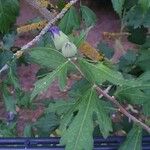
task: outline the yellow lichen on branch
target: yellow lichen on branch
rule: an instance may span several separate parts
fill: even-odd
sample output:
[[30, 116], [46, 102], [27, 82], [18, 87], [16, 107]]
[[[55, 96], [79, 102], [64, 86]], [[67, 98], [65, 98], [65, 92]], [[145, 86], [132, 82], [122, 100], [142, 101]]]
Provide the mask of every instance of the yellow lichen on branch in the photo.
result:
[[49, 0], [37, 0], [37, 1], [40, 5], [42, 7], [47, 7], [49, 3]]
[[100, 61], [104, 60], [104, 56], [97, 51], [94, 47], [87, 42], [85, 42], [82, 44], [81, 45], [79, 49], [79, 51], [87, 57], [95, 61]]
[[47, 23], [47, 21], [45, 20], [43, 21], [42, 21], [35, 23], [30, 24], [22, 26], [18, 28], [17, 27], [17, 32], [18, 34], [27, 32], [35, 30], [40, 30], [45, 27], [45, 26]]
[[66, 4], [64, 8], [68, 9], [72, 6], [69, 2], [68, 4]]

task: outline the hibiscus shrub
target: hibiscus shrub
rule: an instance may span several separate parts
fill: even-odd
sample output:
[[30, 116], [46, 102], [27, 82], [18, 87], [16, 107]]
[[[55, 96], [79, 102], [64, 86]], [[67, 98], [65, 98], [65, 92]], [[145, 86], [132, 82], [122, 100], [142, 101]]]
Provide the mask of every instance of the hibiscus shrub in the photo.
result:
[[[149, 109], [150, 105], [149, 99], [150, 95], [150, 45], [149, 30], [150, 2], [146, 0], [135, 0], [131, 2], [130, 0], [112, 0], [113, 7], [116, 12], [121, 23], [120, 31], [116, 33], [103, 32], [103, 36], [107, 39], [112, 39], [115, 45], [111, 47], [105, 42], [100, 42], [95, 50], [86, 40], [88, 33], [96, 23], [96, 15], [91, 9], [81, 3], [77, 7], [73, 6], [66, 13], [61, 20], [57, 22], [55, 26], [50, 27], [47, 33], [43, 35], [39, 42], [31, 48], [18, 59], [18, 53], [14, 55], [13, 49], [14, 41], [17, 36], [15, 29], [14, 23], [19, 10], [19, 4], [18, 0], [9, 0], [1, 2], [0, 17], [1, 46], [0, 53], [0, 72], [1, 78], [0, 82], [1, 94], [1, 98], [5, 105], [6, 110], [8, 113], [8, 119], [2, 120], [0, 125], [1, 137], [15, 137], [19, 134], [16, 132], [16, 128], [18, 108], [34, 109], [36, 101], [40, 99], [39, 95], [48, 89], [54, 81], [57, 81], [61, 92], [67, 93], [66, 99], [46, 99], [41, 101], [45, 107], [43, 114], [34, 122], [27, 123], [24, 129], [24, 136], [30, 137], [43, 136], [49, 136], [54, 133], [57, 136], [61, 136], [60, 144], [65, 145], [66, 150], [93, 150], [93, 138], [96, 136], [102, 136], [106, 138], [111, 135], [126, 135], [126, 140], [120, 147], [121, 150], [135, 149], [137, 150], [142, 149], [142, 135], [148, 135], [150, 132], [149, 121], [150, 111]], [[37, 64], [41, 67], [37, 74], [37, 80], [32, 91], [28, 92], [23, 91], [19, 83], [17, 72], [17, 68], [21, 62], [28, 64], [33, 63]], [[134, 49], [124, 51], [124, 39], [135, 44]], [[59, 6], [65, 6], [65, 1], [60, 1]], [[68, 82], [71, 77], [75, 77], [70, 85]], [[18, 47], [17, 51], [22, 53]], [[8, 4], [10, 7], [8, 10]]]

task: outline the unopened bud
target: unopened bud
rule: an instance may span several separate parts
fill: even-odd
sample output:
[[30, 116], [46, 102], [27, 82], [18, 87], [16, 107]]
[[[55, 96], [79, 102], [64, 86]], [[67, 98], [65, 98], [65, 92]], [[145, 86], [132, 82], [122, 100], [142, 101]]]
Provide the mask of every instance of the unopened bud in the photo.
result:
[[63, 56], [68, 58], [71, 57], [75, 56], [77, 53], [77, 48], [74, 44], [70, 42], [66, 42], [62, 48], [62, 52]]

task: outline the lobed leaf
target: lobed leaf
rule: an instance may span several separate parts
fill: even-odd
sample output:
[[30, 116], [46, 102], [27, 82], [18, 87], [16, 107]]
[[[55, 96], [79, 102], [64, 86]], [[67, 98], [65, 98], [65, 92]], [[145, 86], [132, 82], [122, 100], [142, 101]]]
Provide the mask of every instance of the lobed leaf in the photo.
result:
[[19, 1], [17, 0], [0, 0], [0, 31], [1, 33], [5, 33], [8, 32], [12, 24], [14, 23], [19, 12]]
[[65, 114], [65, 113], [76, 103], [70, 100], [68, 101], [62, 100], [58, 100], [53, 103], [50, 103], [48, 107], [45, 111], [46, 113], [50, 113], [53, 112], [59, 115]]
[[142, 142], [142, 129], [140, 127], [136, 126], [134, 126], [128, 134], [126, 140], [120, 148], [119, 150], [141, 150], [142, 149], [142, 145], [141, 140]]
[[98, 122], [102, 133], [104, 137], [107, 137], [110, 131], [112, 131], [111, 122], [108, 117], [104, 110], [100, 105], [98, 107], [97, 104], [99, 100], [97, 96], [96, 91], [92, 88], [90, 88], [82, 97], [79, 101], [77, 106], [76, 104], [76, 110], [78, 110], [77, 114], [73, 119], [71, 123], [70, 120], [68, 126], [63, 134], [61, 140], [61, 144], [64, 145], [65, 143], [66, 147], [66, 150], [84, 150], [91, 150], [93, 146], [93, 128], [94, 130], [93, 121], [93, 114], [96, 113], [98, 118]]
[[94, 12], [89, 8], [86, 6], [81, 5], [80, 7], [82, 18], [85, 23], [87, 27], [94, 25], [96, 22], [96, 16]]
[[134, 86], [132, 85], [137, 83], [134, 83], [134, 80], [128, 80], [124, 79], [121, 73], [117, 71], [111, 69], [102, 63], [93, 64], [86, 61], [87, 60], [81, 59], [77, 62], [79, 62], [80, 69], [81, 69], [85, 76], [88, 80], [94, 83], [101, 84], [106, 81], [108, 81], [116, 85], [121, 85], [121, 86], [123, 85]]
[[80, 26], [80, 22], [79, 17], [75, 8], [75, 7], [72, 6], [69, 10], [64, 16], [61, 20], [59, 24], [59, 26], [61, 30], [62, 31], [66, 34], [67, 34], [71, 33], [74, 28], [78, 28]]
[[145, 12], [149, 7], [150, 9], [150, 1], [148, 0], [139, 0], [139, 4], [141, 5]]
[[32, 99], [41, 92], [47, 89], [54, 80], [57, 76], [58, 78], [58, 74], [60, 77], [60, 74], [64, 68], [65, 68], [68, 63], [68, 61], [65, 62], [56, 68], [56, 70], [54, 70], [54, 71], [47, 74], [46, 76], [39, 80], [35, 83], [35, 87], [31, 95], [31, 99]]
[[123, 7], [125, 0], [111, 0], [113, 5], [114, 10], [118, 13], [121, 18]]
[[29, 53], [34, 62], [42, 66], [54, 69], [66, 61], [68, 59], [64, 58], [64, 57], [59, 51], [53, 48], [49, 47], [50, 48], [44, 47], [37, 47], [39, 48], [35, 48], [31, 49], [30, 53]]

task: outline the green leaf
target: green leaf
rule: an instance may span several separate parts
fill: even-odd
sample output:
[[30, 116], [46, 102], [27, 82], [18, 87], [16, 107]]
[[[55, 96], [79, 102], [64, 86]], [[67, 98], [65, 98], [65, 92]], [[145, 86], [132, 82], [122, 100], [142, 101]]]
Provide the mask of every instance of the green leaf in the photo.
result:
[[58, 2], [57, 0], [57, 5], [59, 10], [61, 11], [65, 6], [66, 5], [66, 1], [64, 0], [59, 0]]
[[8, 32], [12, 24], [14, 23], [19, 12], [19, 4], [18, 0], [0, 0], [0, 31], [1, 33], [5, 33]]
[[10, 67], [12, 66], [10, 66], [9, 69], [8, 75], [8, 79], [10, 82], [10, 84], [11, 82], [15, 89], [16, 89], [20, 88], [20, 86], [19, 82], [18, 77], [15, 71], [16, 71], [16, 69], [14, 70], [15, 69], [11, 68], [15, 66]]
[[[134, 104], [139, 104], [143, 106], [143, 110], [146, 115], [149, 115], [150, 113], [150, 111], [149, 111], [147, 106], [150, 106], [150, 102], [149, 104], [150, 98], [150, 93], [149, 95], [150, 87], [150, 81], [149, 77], [150, 73], [149, 71], [143, 74], [138, 78], [137, 79], [137, 80], [139, 83], [140, 84], [132, 87], [124, 87], [124, 86], [120, 88], [118, 88], [115, 94], [115, 95], [121, 99], [123, 99], [127, 101], [129, 101]], [[144, 110], [145, 108], [145, 112]]]
[[140, 75], [137, 80], [141, 81], [143, 83], [150, 83], [150, 77], [149, 79], [150, 75], [150, 70], [148, 71], [147, 71]]
[[[149, 117], [150, 115], [150, 99], [148, 100], [143, 104], [142, 111], [145, 116]], [[150, 95], [149, 96], [150, 98]]]
[[145, 12], [150, 6], [150, 1], [148, 0], [139, 0], [139, 4], [141, 5]]
[[99, 99], [98, 98], [96, 95], [95, 93], [96, 98], [95, 96], [95, 99], [97, 99], [97, 109], [95, 109], [95, 111], [97, 115], [99, 127], [102, 134], [105, 139], [109, 134], [110, 131], [112, 131], [112, 127], [111, 120], [107, 113], [106, 114], [106, 109], [108, 109], [108, 107], [104, 106], [104, 103]]
[[149, 8], [146, 13], [144, 17], [143, 24], [144, 27], [149, 28], [150, 26], [150, 19], [146, 19], [149, 18], [150, 18], [150, 8]]
[[127, 11], [137, 4], [138, 4], [138, 1], [140, 0], [134, 0], [130, 1], [132, 0], [128, 1], [130, 0], [125, 0], [124, 7], [126, 10]]
[[89, 89], [83, 96], [80, 100], [80, 101], [77, 106], [76, 104], [76, 109], [74, 110], [78, 109], [78, 113], [77, 114], [74, 118], [72, 122], [70, 123], [68, 128], [63, 133], [61, 140], [61, 144], [64, 145], [66, 145], [66, 150], [80, 150], [84, 149], [87, 150], [91, 150], [93, 146], [93, 128], [94, 130], [93, 121], [93, 114], [96, 113], [98, 118], [98, 122], [99, 124], [104, 137], [108, 136], [109, 132], [112, 130], [110, 121], [102, 108], [103, 107], [97, 106], [97, 104], [99, 99], [98, 99], [96, 91], [93, 89]]
[[26, 137], [32, 137], [33, 134], [32, 131], [33, 133], [32, 129], [32, 125], [31, 124], [27, 124], [24, 129], [24, 131], [23, 136]]
[[[137, 5], [133, 7], [129, 10], [124, 18], [124, 23], [128, 25], [126, 26], [133, 26], [134, 28], [143, 27], [143, 26], [147, 28], [150, 27], [150, 20], [146, 18], [149, 18], [150, 16], [150, 6], [146, 11], [144, 10], [143, 9], [141, 5]], [[139, 38], [140, 40], [140, 37]]]
[[75, 8], [75, 7], [72, 6], [70, 9], [64, 16], [61, 20], [59, 24], [60, 29], [66, 34], [67, 34], [71, 33], [74, 28], [78, 28], [80, 26], [80, 22], [79, 17]]
[[140, 127], [136, 126], [134, 126], [128, 134], [126, 140], [120, 148], [119, 150], [141, 150], [142, 148], [142, 142], [141, 144], [142, 140], [142, 129]]
[[70, 100], [66, 101], [67, 100], [57, 100], [53, 103], [50, 103], [48, 107], [45, 111], [45, 113], [49, 113], [53, 112], [59, 115], [61, 115], [67, 112], [67, 111], [76, 103]]
[[47, 114], [46, 114], [41, 117], [37, 120], [38, 121], [34, 123], [34, 127], [38, 129], [38, 134], [41, 136], [45, 137], [50, 135], [52, 131], [53, 131], [58, 127], [59, 123], [59, 118], [54, 114], [56, 113], [49, 113]]
[[11, 47], [14, 46], [15, 41], [16, 37], [16, 36], [15, 32], [11, 32], [13, 33], [7, 34], [3, 37], [4, 49], [10, 50]]
[[73, 97], [74, 99], [78, 99], [78, 98], [83, 96], [83, 95], [91, 86], [91, 85], [86, 79], [82, 79], [80, 80], [75, 82], [72, 87], [69, 91], [69, 93], [68, 91], [69, 97]]
[[96, 16], [94, 12], [89, 8], [86, 6], [81, 5], [80, 8], [82, 16], [82, 18], [85, 23], [87, 27], [94, 25], [96, 22]]
[[8, 92], [6, 88], [4, 89], [3, 90], [3, 98], [5, 103], [6, 109], [7, 112], [11, 112], [16, 113], [16, 102], [12, 95]]
[[67, 84], [67, 65], [65, 65], [60, 71], [58, 74], [58, 78], [59, 88], [62, 90], [64, 90]]
[[145, 42], [141, 47], [142, 49], [146, 49], [150, 48], [150, 37], [147, 37]]
[[129, 31], [129, 32], [132, 34], [128, 36], [128, 40], [133, 43], [140, 45], [144, 44], [145, 43], [148, 30], [144, 27], [142, 26], [139, 27], [135, 29], [133, 28], [135, 27], [128, 27]]
[[[148, 98], [145, 98], [145, 101], [143, 105], [142, 106], [142, 110], [145, 116], [150, 116], [150, 108], [149, 110], [150, 106], [150, 86], [149, 89], [145, 90], [142, 91], [146, 93], [143, 93], [146, 95], [144, 96]], [[150, 77], [149, 79], [150, 75], [150, 71], [146, 71], [148, 72], [144, 72], [138, 79], [140, 81], [144, 84], [150, 83]], [[139, 94], [138, 96], [140, 96]]]
[[136, 85], [131, 86], [133, 87], [129, 87], [125, 86], [127, 87], [122, 87], [122, 88], [118, 90], [117, 94], [125, 93], [126, 92], [131, 90], [131, 91], [135, 89], [136, 91], [136, 89], [145, 90], [149, 90], [150, 88], [150, 83], [145, 83], [139, 82], [139, 86], [138, 84]]
[[79, 106], [79, 111], [77, 115], [73, 121], [70, 125], [69, 127], [63, 135], [61, 140], [61, 144], [66, 144], [66, 150], [80, 150], [82, 149], [91, 150], [93, 146], [93, 139], [92, 135], [93, 129], [93, 123], [92, 119], [93, 111], [93, 92], [89, 90], [86, 94], [85, 96], [84, 94], [84, 98], [83, 100]]
[[6, 138], [10, 137], [14, 137], [15, 138], [17, 136], [16, 131], [16, 123], [12, 123], [8, 125], [5, 123], [1, 121], [0, 122], [0, 137], [2, 138], [6, 137]]
[[110, 46], [109, 48], [109, 45], [105, 42], [100, 42], [97, 47], [99, 51], [103, 53], [105, 56], [106, 57], [109, 59], [111, 59], [113, 57], [114, 51]]
[[86, 61], [87, 60], [81, 59], [77, 62], [79, 62], [79, 65], [81, 70], [84, 74], [86, 78], [90, 81], [94, 83], [101, 84], [106, 81], [108, 81], [116, 85], [128, 85], [128, 86], [133, 84], [135, 82], [133, 81], [134, 82], [127, 80], [125, 80], [120, 72], [113, 70], [109, 68], [102, 63], [93, 64]]
[[138, 58], [137, 63], [142, 69], [142, 70], [146, 71], [150, 70], [150, 56], [149, 58], [150, 54], [150, 49], [148, 49], [140, 51], [140, 54]]
[[119, 92], [119, 89], [116, 93], [116, 94], [119, 99], [121, 99], [125, 100], [134, 104], [141, 104], [141, 105], [145, 103], [146, 101], [150, 99], [149, 96], [150, 95], [147, 95], [141, 90], [137, 88], [135, 89], [136, 88], [132, 89], [134, 88], [130, 89], [130, 88], [126, 90], [120, 90]]
[[114, 10], [118, 13], [121, 18], [122, 15], [123, 6], [125, 1], [125, 0], [111, 0], [113, 5]]
[[[40, 39], [40, 42], [39, 40], [36, 46], [39, 47], [48, 47], [55, 48], [52, 38], [51, 34], [48, 32], [47, 33], [43, 35]], [[41, 19], [37, 21], [39, 22], [43, 20], [41, 20]], [[33, 23], [32, 21], [31, 23]]]
[[60, 73], [65, 68], [68, 63], [68, 61], [65, 62], [56, 68], [56, 70], [54, 70], [54, 71], [47, 74], [46, 76], [39, 80], [35, 83], [35, 87], [31, 95], [31, 99], [33, 99], [37, 94], [41, 94], [39, 93], [47, 89], [54, 80]]
[[122, 56], [118, 64], [119, 64], [119, 68], [122, 72], [126, 72], [126, 73], [130, 72], [133, 68], [133, 67], [135, 64], [137, 57], [137, 53], [133, 50], [128, 50], [126, 54]]
[[33, 62], [34, 62], [42, 66], [47, 67], [54, 69], [66, 61], [68, 59], [65, 59], [61, 53], [59, 51], [52, 48], [40, 47], [36, 48], [31, 49], [30, 54], [30, 55], [33, 60]]
[[13, 53], [12, 52], [8, 50], [3, 50], [5, 51], [0, 51], [0, 68], [1, 68], [6, 64], [11, 61], [13, 57]]
[[20, 107], [27, 108], [31, 108], [32, 104], [30, 100], [30, 98], [31, 94], [29, 92], [21, 91], [19, 88], [17, 91], [16, 89], [16, 93], [17, 105]]

